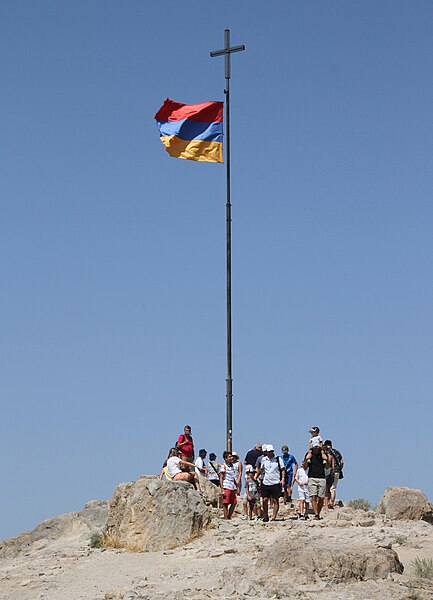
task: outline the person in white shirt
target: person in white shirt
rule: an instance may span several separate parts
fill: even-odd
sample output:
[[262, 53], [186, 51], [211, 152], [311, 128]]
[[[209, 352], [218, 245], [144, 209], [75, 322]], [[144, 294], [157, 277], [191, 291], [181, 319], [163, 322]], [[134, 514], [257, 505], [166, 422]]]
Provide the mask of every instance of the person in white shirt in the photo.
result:
[[320, 449], [323, 445], [323, 441], [320, 435], [319, 436], [320, 431], [319, 427], [314, 427], [310, 428], [309, 432], [312, 436], [310, 440], [309, 441], [309, 447], [310, 449], [314, 447], [320, 447]]
[[195, 461], [195, 471], [197, 475], [200, 475], [204, 477], [207, 477], [207, 467], [206, 460], [207, 452], [204, 448], [199, 451], [199, 455], [198, 457]]
[[261, 492], [263, 500], [263, 509], [264, 515], [263, 522], [269, 521], [268, 508], [270, 498], [274, 498], [272, 521], [275, 521], [279, 510], [279, 499], [281, 494], [281, 490], [285, 481], [285, 467], [284, 463], [280, 457], [275, 457], [273, 445], [267, 445], [267, 456], [264, 457], [258, 470], [258, 478], [262, 473], [264, 474], [261, 486]]
[[171, 480], [176, 481], [187, 481], [193, 484], [197, 491], [202, 494], [199, 481], [197, 474], [189, 471], [187, 472], [182, 471], [181, 467], [195, 468], [195, 465], [179, 458], [180, 451], [176, 448], [171, 448], [167, 460], [167, 471]]
[[308, 476], [306, 470], [308, 467], [307, 461], [304, 461], [297, 471], [295, 478], [298, 487], [299, 503], [299, 518], [305, 520], [309, 519], [308, 514], [310, 498], [309, 494], [308, 485]]
[[236, 493], [238, 488], [238, 469], [232, 465], [233, 458], [232, 454], [225, 450], [223, 454], [224, 464], [220, 469], [220, 484], [223, 494], [223, 503], [224, 519], [231, 519], [237, 503], [237, 497]]

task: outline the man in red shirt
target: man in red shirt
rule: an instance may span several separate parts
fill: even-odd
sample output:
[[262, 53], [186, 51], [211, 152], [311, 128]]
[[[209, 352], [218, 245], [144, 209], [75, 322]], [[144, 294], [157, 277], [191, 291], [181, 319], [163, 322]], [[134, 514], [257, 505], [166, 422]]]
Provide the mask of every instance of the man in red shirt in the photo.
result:
[[194, 463], [194, 448], [193, 439], [191, 435], [191, 426], [187, 425], [184, 428], [184, 434], [180, 435], [177, 442], [177, 446], [180, 451], [182, 460], [192, 463]]

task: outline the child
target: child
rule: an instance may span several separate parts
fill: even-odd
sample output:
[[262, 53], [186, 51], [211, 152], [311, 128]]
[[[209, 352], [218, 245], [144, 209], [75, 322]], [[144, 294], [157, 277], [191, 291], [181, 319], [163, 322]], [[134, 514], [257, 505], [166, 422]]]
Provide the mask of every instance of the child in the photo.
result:
[[167, 461], [166, 459], [163, 464], [162, 469], [159, 476], [159, 480], [171, 480], [171, 478], [168, 472]]
[[309, 441], [309, 445], [310, 449], [314, 447], [318, 447], [322, 448], [323, 444], [323, 441], [320, 435], [319, 436], [320, 431], [319, 427], [312, 427], [309, 431], [309, 432], [312, 436], [310, 440]]
[[309, 505], [310, 498], [308, 488], [308, 476], [305, 470], [309, 467], [305, 459], [302, 465], [298, 469], [295, 476], [295, 480], [298, 486], [299, 502], [299, 519], [305, 520], [309, 519], [308, 515]]
[[233, 458], [232, 454], [225, 450], [223, 454], [224, 464], [220, 469], [220, 485], [222, 489], [223, 497], [223, 503], [224, 519], [229, 520], [231, 519], [237, 503], [237, 497], [236, 493], [238, 488], [237, 477], [238, 479], [238, 469], [232, 465]]
[[260, 515], [260, 511], [259, 509], [260, 503], [258, 487], [258, 484], [256, 480], [256, 472], [252, 469], [249, 474], [249, 478], [246, 482], [246, 492], [249, 508], [249, 520], [253, 520], [253, 513], [254, 513], [256, 521]]
[[254, 472], [254, 467], [250, 464], [246, 464], [245, 469], [245, 492], [243, 498], [243, 516], [240, 518], [243, 520], [248, 520], [249, 509], [248, 498], [248, 483], [250, 479], [250, 475], [253, 470]]

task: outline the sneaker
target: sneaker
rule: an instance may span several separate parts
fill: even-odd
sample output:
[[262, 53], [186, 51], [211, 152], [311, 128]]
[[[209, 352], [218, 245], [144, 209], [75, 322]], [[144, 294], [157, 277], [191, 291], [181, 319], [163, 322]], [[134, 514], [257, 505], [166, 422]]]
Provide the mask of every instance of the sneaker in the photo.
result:
[[265, 520], [261, 517], [258, 517], [257, 520], [257, 522], [262, 522]]
[[316, 520], [321, 520], [321, 517], [319, 515], [315, 515], [314, 518]]
[[265, 517], [261, 520], [264, 522], [269, 522], [269, 517]]
[[306, 515], [303, 515], [304, 520], [309, 520], [309, 518], [308, 514], [304, 514]]
[[241, 518], [243, 520], [247, 520], [248, 518], [248, 516], [244, 514]]

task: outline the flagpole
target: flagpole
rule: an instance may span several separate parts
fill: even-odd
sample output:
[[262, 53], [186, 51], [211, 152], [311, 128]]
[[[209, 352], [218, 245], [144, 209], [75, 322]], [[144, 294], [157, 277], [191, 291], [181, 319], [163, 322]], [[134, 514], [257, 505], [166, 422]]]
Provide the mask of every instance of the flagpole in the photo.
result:
[[245, 50], [245, 45], [230, 47], [230, 30], [225, 28], [224, 37], [224, 50], [213, 51], [209, 54], [212, 57], [224, 55], [225, 59], [225, 78], [226, 82], [224, 91], [225, 97], [225, 138], [224, 142], [225, 148], [226, 176], [226, 280], [227, 328], [227, 366], [226, 389], [226, 448], [228, 452], [232, 452], [233, 425], [232, 412], [233, 397], [232, 392], [233, 385], [232, 372], [232, 297], [231, 285], [232, 283], [231, 252], [231, 191], [230, 148], [230, 79], [231, 75], [230, 70], [230, 59], [231, 53]]

